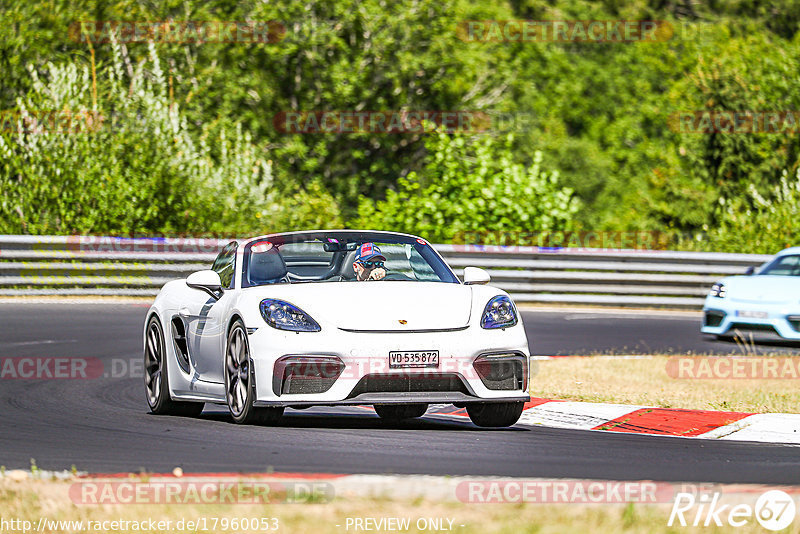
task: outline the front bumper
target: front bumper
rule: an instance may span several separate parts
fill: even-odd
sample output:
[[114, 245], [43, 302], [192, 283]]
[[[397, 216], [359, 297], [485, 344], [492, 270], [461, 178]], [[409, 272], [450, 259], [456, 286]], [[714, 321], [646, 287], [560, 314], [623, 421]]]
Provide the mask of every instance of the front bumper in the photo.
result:
[[[518, 402], [531, 400], [528, 394], [530, 368], [527, 341], [522, 326], [493, 331], [473, 326], [458, 331], [357, 333], [339, 330], [308, 333], [282, 332], [267, 326], [259, 328], [249, 336], [250, 351], [255, 377], [255, 406], [292, 406], [433, 403]], [[439, 351], [438, 368], [394, 369], [389, 366], [389, 351]], [[323, 372], [326, 390], [314, 393], [314, 387], [289, 386], [284, 374], [288, 360]], [[497, 389], [498, 382], [487, 381], [485, 368], [476, 369], [474, 362], [480, 358], [484, 363], [487, 357], [515, 366], [512, 374], [521, 373], [522, 377], [511, 390], [508, 381], [502, 383], [505, 389]], [[315, 360], [323, 363], [318, 366], [312, 364]]]
[[701, 329], [702, 333], [718, 335], [732, 335], [737, 331], [753, 333], [755, 337], [761, 336], [768, 337], [778, 337], [789, 340], [800, 340], [800, 306], [790, 306], [786, 304], [779, 304], [759, 303], [728, 298], [720, 298], [708, 296], [703, 307], [703, 325]]
[[452, 404], [460, 406], [472, 403], [530, 402], [530, 395], [502, 397], [487, 399], [479, 398], [474, 396], [457, 393], [446, 393], [419, 392], [417, 393], [385, 393], [363, 394], [353, 398], [338, 401], [324, 400], [309, 401], [291, 400], [257, 400], [252, 404], [256, 407], [278, 407], [347, 406], [378, 404]]

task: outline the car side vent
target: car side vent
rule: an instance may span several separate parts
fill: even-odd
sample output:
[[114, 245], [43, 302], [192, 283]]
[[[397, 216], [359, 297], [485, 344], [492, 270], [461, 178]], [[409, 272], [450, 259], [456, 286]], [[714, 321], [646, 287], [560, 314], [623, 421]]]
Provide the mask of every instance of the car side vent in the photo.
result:
[[189, 372], [189, 358], [187, 342], [184, 322], [178, 317], [174, 317], [171, 322], [172, 336], [179, 364], [184, 372]]

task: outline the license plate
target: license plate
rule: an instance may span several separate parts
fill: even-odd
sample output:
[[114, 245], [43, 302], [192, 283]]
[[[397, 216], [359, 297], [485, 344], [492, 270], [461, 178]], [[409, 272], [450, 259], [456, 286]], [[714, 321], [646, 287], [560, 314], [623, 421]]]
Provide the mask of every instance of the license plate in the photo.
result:
[[439, 365], [439, 355], [438, 351], [390, 351], [389, 358], [389, 365], [391, 369], [400, 368], [437, 368]]
[[762, 319], [769, 317], [767, 312], [758, 311], [742, 310], [737, 310], [736, 316], [740, 317], [751, 318], [757, 318]]

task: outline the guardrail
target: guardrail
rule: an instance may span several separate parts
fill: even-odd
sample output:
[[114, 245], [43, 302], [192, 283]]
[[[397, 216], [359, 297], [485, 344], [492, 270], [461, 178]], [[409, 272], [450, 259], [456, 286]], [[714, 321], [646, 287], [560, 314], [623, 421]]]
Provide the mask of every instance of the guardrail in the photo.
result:
[[[661, 307], [699, 309], [711, 284], [722, 276], [742, 273], [750, 266], [757, 266], [770, 259], [769, 255], [640, 250], [515, 247], [467, 245], [434, 245], [460, 276], [466, 266], [483, 267], [491, 274], [493, 284], [509, 292], [518, 302], [539, 303]], [[0, 236], [0, 296], [37, 295], [87, 295], [154, 296], [162, 285], [171, 279], [182, 278], [194, 271], [208, 268], [219, 250], [228, 240], [209, 239], [121, 238], [78, 236]]]

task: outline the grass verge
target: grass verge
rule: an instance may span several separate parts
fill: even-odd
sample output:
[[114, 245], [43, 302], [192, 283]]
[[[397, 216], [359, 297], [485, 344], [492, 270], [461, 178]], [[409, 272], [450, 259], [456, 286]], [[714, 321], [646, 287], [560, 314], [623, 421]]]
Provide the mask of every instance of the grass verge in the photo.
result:
[[[799, 380], [791, 374], [782, 373], [783, 378], [736, 378], [729, 365], [720, 368], [731, 372], [716, 373], [711, 365], [712, 375], [718, 378], [707, 378], [707, 374], [693, 373], [704, 378], [675, 378], [675, 356], [658, 355], [638, 359], [602, 356], [582, 357], [569, 357], [535, 361], [530, 395], [537, 397], [588, 402], [635, 404], [655, 407], [764, 413], [800, 413], [800, 390], [797, 386]], [[760, 366], [769, 356], [751, 356], [739, 358], [746, 364], [745, 371], [752, 365]], [[781, 362], [780, 371], [789, 359], [797, 372], [800, 358], [774, 357]], [[704, 358], [701, 356], [681, 356], [678, 358]], [[672, 366], [673, 372], [668, 372], [668, 364]], [[695, 371], [701, 367], [693, 364]]]
[[[0, 479], [0, 508], [4, 521], [19, 519], [32, 521], [34, 532], [41, 517], [48, 521], [80, 521], [82, 525], [45, 523], [44, 532], [97, 532], [88, 522], [125, 521], [170, 521], [170, 529], [144, 527], [122, 528], [106, 523], [102, 531], [131, 532], [268, 532], [334, 534], [373, 531], [431, 532], [448, 531], [463, 534], [539, 534], [577, 532], [610, 533], [724, 532], [724, 527], [667, 527], [671, 504], [471, 504], [424, 498], [341, 496], [329, 503], [258, 505], [197, 505], [181, 504], [163, 505], [123, 504], [111, 505], [76, 505], [70, 498], [71, 481], [44, 481], [30, 480], [19, 482]], [[409, 527], [402, 529], [355, 529], [352, 521], [358, 518], [407, 518]], [[240, 528], [241, 520], [265, 520], [269, 528]], [[205, 520], [206, 528], [176, 528], [180, 520], [197, 522]], [[748, 525], [735, 531], [745, 533], [762, 531], [754, 520]], [[237, 520], [237, 527], [232, 529], [233, 520]], [[23, 531], [8, 527], [6, 531]], [[791, 532], [799, 532], [796, 524]]]

